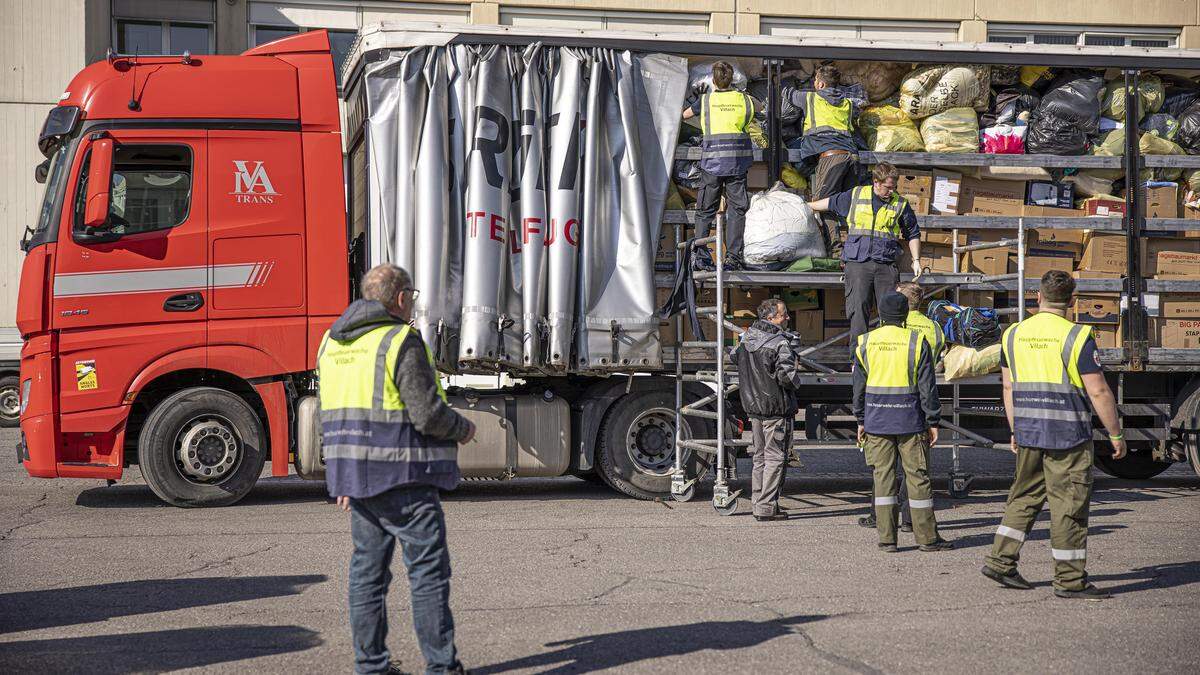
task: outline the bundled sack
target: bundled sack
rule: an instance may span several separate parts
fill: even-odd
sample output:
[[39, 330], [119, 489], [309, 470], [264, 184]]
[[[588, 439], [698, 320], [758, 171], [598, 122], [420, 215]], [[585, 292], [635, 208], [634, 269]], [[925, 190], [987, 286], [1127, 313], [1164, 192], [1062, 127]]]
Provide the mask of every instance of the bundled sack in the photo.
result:
[[994, 101], [989, 110], [980, 115], [980, 124], [984, 127], [988, 127], [1006, 124], [1011, 125], [1021, 121], [1027, 123], [1032, 112], [1038, 105], [1040, 101], [1040, 96], [1030, 88], [1022, 86], [1016, 86], [1003, 89], [995, 92]]
[[928, 66], [912, 72], [902, 83], [900, 89], [899, 107], [915, 119], [927, 117], [957, 107], [968, 107], [979, 110], [985, 110], [990, 96], [990, 67], [983, 65], [966, 66]]
[[784, 163], [781, 173], [780, 179], [787, 187], [799, 192], [808, 190], [809, 185], [807, 180], [791, 163]]
[[1025, 142], [1026, 152], [1033, 154], [1084, 155], [1089, 147], [1089, 136], [1097, 132], [1100, 118], [1100, 94], [1104, 88], [1103, 79], [1097, 74], [1060, 78], [1061, 83], [1047, 91], [1030, 117], [1030, 123]]
[[1170, 141], [1175, 141], [1178, 135], [1179, 127], [1179, 122], [1171, 115], [1164, 113], [1157, 113], [1148, 116], [1141, 122], [1139, 126], [1143, 133], [1147, 133], [1152, 132], [1161, 138]]
[[898, 90], [905, 75], [911, 71], [911, 65], [905, 63], [887, 62], [838, 61], [834, 63], [841, 75], [843, 84], [858, 84], [862, 86], [870, 103], [882, 102]]
[[999, 343], [1002, 332], [994, 309], [966, 307], [944, 300], [936, 300], [931, 302], [927, 310], [927, 316], [941, 328], [948, 342], [972, 348], [982, 348]]
[[[1145, 115], [1155, 113], [1162, 107], [1165, 97], [1165, 91], [1161, 80], [1156, 75], [1143, 75], [1138, 78], [1137, 90], [1139, 110], [1135, 116], [1138, 120]], [[1104, 88], [1102, 99], [1102, 115], [1118, 121], [1126, 121], [1126, 87], [1123, 79], [1110, 81]]]
[[928, 117], [921, 122], [921, 134], [927, 153], [977, 153], [979, 148], [979, 130], [976, 112], [970, 107], [956, 107]]
[[1023, 154], [1025, 150], [1024, 138], [1028, 128], [1027, 125], [1000, 124], [990, 127], [981, 130], [981, 144], [983, 153], [994, 154]]
[[1114, 179], [1106, 173], [1098, 173], [1106, 170], [1089, 169], [1080, 171], [1078, 173], [1066, 176], [1062, 179], [1062, 183], [1069, 183], [1074, 186], [1076, 195], [1090, 197], [1100, 194], [1112, 193]]
[[1188, 108], [1200, 98], [1200, 85], [1190, 79], [1179, 76], [1165, 74], [1159, 76], [1164, 86], [1164, 101], [1159, 111], [1177, 118]]
[[997, 343], [981, 349], [975, 349], [960, 345], [952, 345], [943, 358], [944, 367], [944, 376], [947, 381], [977, 377], [1000, 371], [1001, 345]]
[[[699, 95], [715, 91], [712, 82], [712, 67], [719, 59], [712, 59], [691, 63], [689, 70], [689, 91], [695, 95]], [[726, 60], [731, 66], [733, 70], [732, 85], [734, 89], [745, 91], [748, 84], [748, 78], [744, 70], [736, 60]]]
[[[672, 179], [677, 186], [689, 189], [693, 191], [698, 190], [701, 176], [700, 164], [699, 160], [679, 159], [674, 162], [672, 170]], [[697, 137], [692, 137], [679, 142], [679, 147], [699, 147], [701, 140]]]
[[1200, 154], [1200, 100], [1188, 108], [1178, 117], [1179, 127], [1176, 140], [1189, 154]]
[[866, 108], [859, 117], [858, 126], [869, 150], [876, 152], [925, 152], [924, 142], [916, 125], [910, 117], [896, 106], [888, 105], [879, 105]]
[[749, 266], [767, 266], [779, 263], [788, 263], [805, 257], [822, 258], [827, 255], [820, 224], [815, 215], [804, 199], [789, 189], [778, 186], [752, 197], [746, 216], [743, 257]]
[[[779, 116], [782, 124], [788, 125], [793, 123], [800, 119], [800, 108], [793, 103], [793, 93], [799, 90], [800, 82], [795, 76], [781, 77], [779, 97]], [[770, 101], [768, 87], [768, 79], [749, 80], [746, 91], [761, 103], [763, 107], [755, 117], [765, 120], [769, 112]]]

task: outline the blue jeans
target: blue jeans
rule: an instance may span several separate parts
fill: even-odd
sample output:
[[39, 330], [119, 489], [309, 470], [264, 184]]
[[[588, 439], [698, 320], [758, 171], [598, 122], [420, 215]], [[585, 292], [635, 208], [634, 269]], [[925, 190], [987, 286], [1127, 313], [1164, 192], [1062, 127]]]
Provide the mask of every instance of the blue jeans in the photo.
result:
[[354, 545], [349, 578], [349, 609], [357, 673], [384, 673], [388, 671], [390, 654], [385, 644], [387, 633], [386, 597], [392, 577], [390, 567], [397, 539], [401, 543], [403, 561], [409, 576], [413, 622], [428, 673], [444, 673], [460, 667], [454, 644], [454, 624], [449, 605], [450, 559], [446, 541], [444, 519], [437, 490], [430, 486], [405, 486], [365, 499], [351, 498], [351, 532]]

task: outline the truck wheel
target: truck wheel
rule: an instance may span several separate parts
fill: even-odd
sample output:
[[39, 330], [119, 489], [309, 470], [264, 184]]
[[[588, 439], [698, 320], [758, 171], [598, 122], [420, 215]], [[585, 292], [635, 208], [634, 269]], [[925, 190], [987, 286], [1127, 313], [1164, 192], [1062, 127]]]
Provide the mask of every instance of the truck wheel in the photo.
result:
[[1161, 473], [1171, 466], [1171, 462], [1164, 462], [1153, 460], [1150, 447], [1136, 448], [1131, 448], [1124, 458], [1115, 461], [1112, 457], [1110, 449], [1103, 449], [1095, 454], [1095, 465], [1108, 475], [1124, 479], [1139, 480], [1149, 479]]
[[182, 507], [207, 507], [233, 504], [249, 493], [262, 471], [266, 459], [265, 436], [257, 414], [243, 399], [227, 391], [209, 387], [195, 387], [176, 392], [159, 403], [148, 416], [140, 436], [138, 448], [140, 468], [147, 483], [157, 496], [169, 504]]
[[[598, 433], [597, 472], [610, 487], [629, 496], [646, 500], [670, 498], [671, 476], [674, 466], [675, 402], [674, 391], [657, 390], [628, 394], [614, 402], [607, 412]], [[715, 428], [698, 418], [683, 417], [682, 438], [715, 437]], [[695, 451], [684, 451], [684, 466], [689, 477], [697, 475], [700, 459]]]
[[1185, 445], [1190, 464], [1195, 473], [1200, 477], [1200, 432], [1191, 432], [1186, 435]]
[[19, 382], [19, 376], [15, 375], [0, 377], [0, 427], [11, 428], [19, 426], [20, 403]]

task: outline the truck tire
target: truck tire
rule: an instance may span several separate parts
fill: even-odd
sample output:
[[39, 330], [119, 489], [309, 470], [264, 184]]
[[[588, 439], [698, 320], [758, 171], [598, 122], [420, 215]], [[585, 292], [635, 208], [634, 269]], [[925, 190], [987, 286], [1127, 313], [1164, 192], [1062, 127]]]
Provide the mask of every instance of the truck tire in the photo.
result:
[[1145, 480], [1158, 475], [1171, 466], [1171, 462], [1164, 462], [1153, 460], [1150, 447], [1131, 448], [1124, 458], [1115, 461], [1111, 455], [1111, 448], [1105, 443], [1098, 443], [1101, 447], [1100, 451], [1095, 454], [1095, 465], [1108, 475], [1120, 478], [1134, 480]]
[[[649, 500], [670, 498], [671, 475], [673, 470], [673, 443], [675, 400], [674, 391], [652, 390], [627, 394], [613, 403], [607, 412], [599, 430], [596, 467], [599, 475], [607, 485], [624, 494], [639, 499]], [[715, 426], [697, 418], [684, 416], [684, 438], [715, 438]], [[696, 451], [685, 454], [685, 469], [689, 477], [696, 477], [700, 462]]]
[[138, 441], [139, 462], [142, 474], [152, 491], [167, 504], [182, 507], [208, 507], [232, 505], [249, 493], [262, 471], [266, 457], [266, 439], [258, 415], [242, 398], [225, 390], [209, 387], [197, 387], [179, 391], [160, 402], [147, 417]]
[[19, 426], [20, 405], [19, 376], [15, 375], [0, 377], [0, 427], [11, 428]]

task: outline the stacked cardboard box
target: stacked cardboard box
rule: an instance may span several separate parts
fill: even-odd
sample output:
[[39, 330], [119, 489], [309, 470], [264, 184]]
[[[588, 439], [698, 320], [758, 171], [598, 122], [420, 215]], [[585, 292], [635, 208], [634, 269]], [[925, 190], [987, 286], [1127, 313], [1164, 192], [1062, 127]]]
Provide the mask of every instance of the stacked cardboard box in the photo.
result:
[[793, 330], [799, 334], [804, 345], [814, 345], [824, 340], [824, 311], [819, 309], [811, 309], [809, 310], [801, 310], [792, 312], [793, 324]]
[[1200, 239], [1150, 237], [1142, 240], [1141, 255], [1141, 267], [1143, 276], [1150, 278], [1200, 279]]
[[1193, 349], [1200, 348], [1200, 295], [1172, 294], [1159, 296], [1159, 317], [1152, 320], [1151, 333], [1151, 344], [1156, 347]]
[[[822, 340], [830, 339], [838, 334], [849, 330], [850, 322], [847, 314], [844, 293], [838, 289], [828, 289], [823, 292], [824, 300]], [[848, 337], [834, 344], [841, 345], [849, 345]]]

